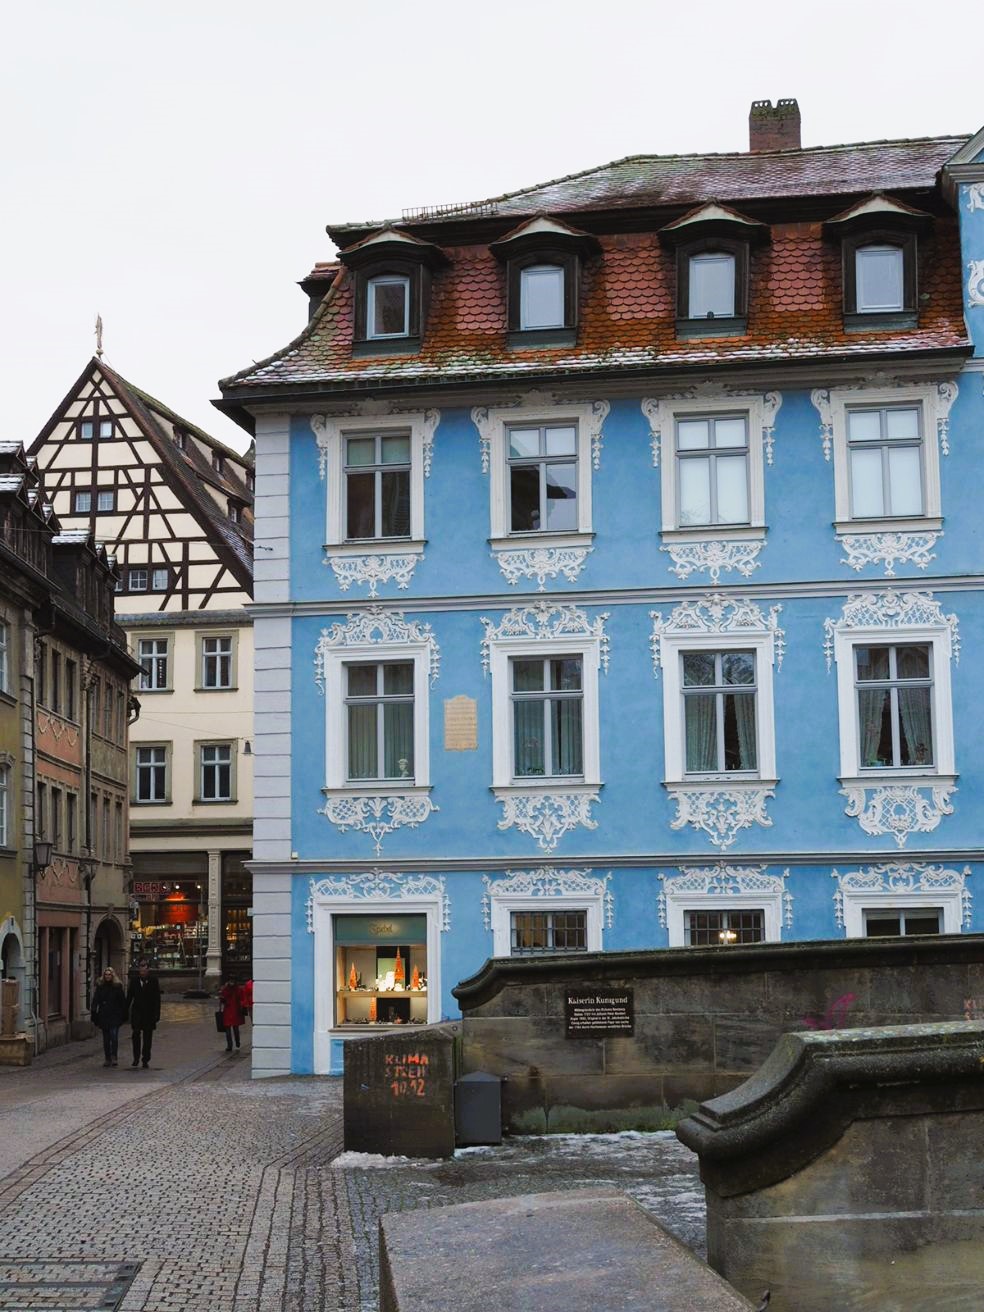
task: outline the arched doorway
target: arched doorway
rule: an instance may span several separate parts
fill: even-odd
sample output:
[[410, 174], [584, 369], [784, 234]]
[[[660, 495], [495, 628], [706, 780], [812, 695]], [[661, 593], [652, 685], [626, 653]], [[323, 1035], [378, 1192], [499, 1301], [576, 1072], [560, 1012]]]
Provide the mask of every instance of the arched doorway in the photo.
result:
[[93, 944], [93, 979], [98, 980], [100, 974], [108, 967], [112, 967], [118, 976], [125, 981], [125, 952], [122, 932], [118, 923], [113, 918], [105, 918], [97, 928]]
[[3, 938], [0, 948], [0, 963], [2, 963], [2, 977], [21, 979], [23, 968], [23, 956], [20, 941], [14, 932], [7, 932]]

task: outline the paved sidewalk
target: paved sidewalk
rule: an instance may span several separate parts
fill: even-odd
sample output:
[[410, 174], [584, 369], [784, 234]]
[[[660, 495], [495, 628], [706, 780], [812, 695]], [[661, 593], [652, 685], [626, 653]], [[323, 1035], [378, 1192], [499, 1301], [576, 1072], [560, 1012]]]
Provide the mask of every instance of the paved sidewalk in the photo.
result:
[[695, 1249], [702, 1244], [703, 1201], [693, 1157], [670, 1135], [518, 1139], [498, 1149], [465, 1150], [452, 1162], [413, 1162], [341, 1157], [341, 1080], [320, 1078], [250, 1081], [248, 1055], [226, 1056], [207, 1003], [167, 1005], [150, 1071], [102, 1068], [98, 1041], [49, 1053], [31, 1068], [0, 1071], [0, 1312], [101, 1310], [124, 1312], [377, 1312], [377, 1218], [388, 1211], [603, 1183], [624, 1188]]

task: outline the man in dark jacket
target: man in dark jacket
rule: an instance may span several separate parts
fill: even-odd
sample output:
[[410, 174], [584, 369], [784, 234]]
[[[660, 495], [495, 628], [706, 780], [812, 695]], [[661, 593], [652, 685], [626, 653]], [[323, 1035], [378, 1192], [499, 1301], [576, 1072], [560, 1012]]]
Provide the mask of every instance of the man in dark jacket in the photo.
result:
[[159, 981], [150, 975], [148, 961], [141, 960], [137, 974], [131, 978], [126, 1000], [132, 1032], [133, 1068], [142, 1062], [143, 1069], [148, 1068], [152, 1046], [153, 1032], [160, 1019], [161, 1001]]

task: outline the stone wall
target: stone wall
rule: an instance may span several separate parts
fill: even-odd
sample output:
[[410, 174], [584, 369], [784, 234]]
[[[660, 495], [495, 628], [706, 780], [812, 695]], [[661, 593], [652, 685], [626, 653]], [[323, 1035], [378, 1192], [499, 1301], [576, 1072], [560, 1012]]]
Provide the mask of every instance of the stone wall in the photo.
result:
[[[919, 938], [848, 940], [722, 948], [494, 959], [453, 991], [462, 1009], [462, 1073], [481, 1070], [506, 1077], [503, 1093], [504, 1121], [510, 1127], [520, 1112], [564, 1106], [606, 1109], [661, 1105], [675, 1109], [687, 1100], [704, 1101], [736, 1087], [763, 1063], [783, 1033], [956, 1020], [984, 1016], [984, 935], [962, 935]], [[635, 1029], [632, 1037], [566, 1038], [565, 1001], [570, 989], [592, 986], [632, 991]]]

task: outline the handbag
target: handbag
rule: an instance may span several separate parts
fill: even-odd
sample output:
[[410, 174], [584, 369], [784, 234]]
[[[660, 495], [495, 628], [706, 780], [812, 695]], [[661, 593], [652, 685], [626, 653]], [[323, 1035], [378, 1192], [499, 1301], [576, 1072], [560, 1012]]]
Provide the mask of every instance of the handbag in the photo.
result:
[[223, 1022], [223, 1008], [218, 1008], [215, 1012], [215, 1020], [217, 1033], [225, 1033], [226, 1027]]

